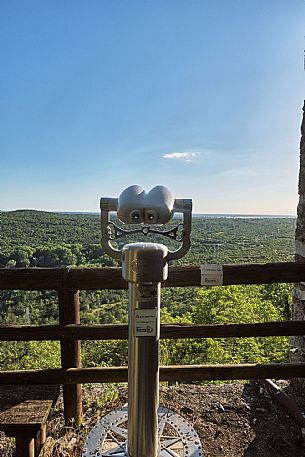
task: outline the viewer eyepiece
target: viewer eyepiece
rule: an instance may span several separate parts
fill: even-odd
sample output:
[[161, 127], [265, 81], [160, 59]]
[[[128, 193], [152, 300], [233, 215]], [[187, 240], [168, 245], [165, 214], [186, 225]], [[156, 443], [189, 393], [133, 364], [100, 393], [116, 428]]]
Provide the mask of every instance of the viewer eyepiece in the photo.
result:
[[138, 210], [133, 210], [132, 212], [131, 210], [130, 217], [130, 222], [140, 222], [141, 216], [140, 211]]

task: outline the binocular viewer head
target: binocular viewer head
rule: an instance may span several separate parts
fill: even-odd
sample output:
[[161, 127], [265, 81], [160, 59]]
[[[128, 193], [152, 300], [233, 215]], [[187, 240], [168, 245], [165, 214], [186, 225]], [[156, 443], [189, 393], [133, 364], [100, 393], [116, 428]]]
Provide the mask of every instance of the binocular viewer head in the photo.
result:
[[141, 186], [133, 185], [123, 191], [118, 198], [117, 213], [118, 218], [125, 224], [139, 224], [143, 223], [148, 224], [165, 224], [172, 219], [174, 212], [174, 198], [171, 192], [165, 186], [156, 186], [147, 193]]
[[[140, 185], [132, 185], [122, 191], [118, 198], [110, 198], [102, 197], [100, 202], [101, 214], [102, 248], [112, 257], [120, 259], [122, 251], [114, 248], [110, 242], [131, 234], [140, 233], [146, 236], [150, 233], [158, 234], [182, 243], [179, 249], [175, 251], [169, 251], [168, 256], [168, 260], [181, 258], [189, 250], [190, 244], [191, 219], [192, 207], [192, 200], [188, 199], [175, 199], [169, 189], [164, 186], [160, 185], [153, 188], [147, 193]], [[167, 231], [161, 231], [156, 228], [150, 228], [149, 225], [166, 225], [173, 217], [175, 213], [182, 213], [183, 217], [183, 223], [179, 223], [177, 227], [171, 228]], [[131, 229], [119, 227], [110, 220], [110, 212], [117, 212], [117, 217], [123, 224], [130, 225], [139, 225], [143, 228]], [[179, 233], [179, 229], [183, 229], [180, 237]]]

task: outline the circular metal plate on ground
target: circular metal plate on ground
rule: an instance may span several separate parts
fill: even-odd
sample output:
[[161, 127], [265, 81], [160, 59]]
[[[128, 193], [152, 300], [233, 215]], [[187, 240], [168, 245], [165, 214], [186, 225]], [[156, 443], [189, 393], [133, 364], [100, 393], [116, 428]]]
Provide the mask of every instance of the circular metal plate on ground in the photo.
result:
[[[173, 411], [159, 406], [158, 412], [159, 422], [158, 432], [160, 448], [159, 457], [204, 457], [203, 451], [201, 445], [198, 435], [189, 423], [182, 417]], [[128, 457], [127, 448], [127, 419], [128, 414], [127, 405], [120, 409], [113, 411], [102, 419], [90, 432], [84, 446], [81, 457]]]

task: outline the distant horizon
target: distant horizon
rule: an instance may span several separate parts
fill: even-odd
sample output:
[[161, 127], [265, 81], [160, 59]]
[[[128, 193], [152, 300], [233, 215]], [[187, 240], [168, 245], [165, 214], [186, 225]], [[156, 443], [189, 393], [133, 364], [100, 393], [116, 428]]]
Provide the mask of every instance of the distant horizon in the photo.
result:
[[[199, 213], [193, 212], [193, 217], [212, 217], [219, 218], [223, 217], [228, 218], [235, 218], [233, 217], [240, 218], [290, 218], [292, 219], [297, 217], [297, 215], [289, 214], [281, 214], [273, 213], [275, 214], [261, 213]], [[76, 215], [79, 214], [98, 215], [101, 213], [98, 211], [71, 211], [53, 210], [49, 210], [29, 208], [19, 208], [17, 209], [4, 210], [0, 209], [0, 212], [5, 212], [30, 211], [44, 212], [48, 213], [61, 214], [72, 214]]]

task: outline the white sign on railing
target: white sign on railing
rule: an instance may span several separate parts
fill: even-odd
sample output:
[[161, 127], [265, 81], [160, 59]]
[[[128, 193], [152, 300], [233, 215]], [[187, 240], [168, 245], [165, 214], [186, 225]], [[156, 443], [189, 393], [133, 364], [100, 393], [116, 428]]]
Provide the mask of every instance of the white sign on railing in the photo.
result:
[[202, 264], [204, 265], [200, 265], [201, 271], [201, 285], [206, 286], [213, 286], [222, 285], [223, 283], [223, 269], [222, 265], [214, 264]]

